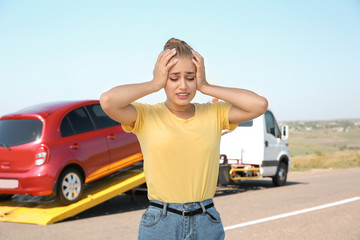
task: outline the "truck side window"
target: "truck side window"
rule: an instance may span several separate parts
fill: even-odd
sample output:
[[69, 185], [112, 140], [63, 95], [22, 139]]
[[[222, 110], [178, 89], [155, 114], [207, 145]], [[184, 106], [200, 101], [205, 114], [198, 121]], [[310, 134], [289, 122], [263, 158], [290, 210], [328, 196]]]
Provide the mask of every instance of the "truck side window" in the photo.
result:
[[280, 130], [276, 122], [276, 121], [271, 112], [267, 111], [265, 114], [265, 118], [266, 128], [267, 133], [272, 134], [274, 137], [279, 138], [281, 137]]
[[238, 126], [239, 127], [252, 127], [253, 125], [253, 120], [249, 120], [249, 121], [239, 123]]

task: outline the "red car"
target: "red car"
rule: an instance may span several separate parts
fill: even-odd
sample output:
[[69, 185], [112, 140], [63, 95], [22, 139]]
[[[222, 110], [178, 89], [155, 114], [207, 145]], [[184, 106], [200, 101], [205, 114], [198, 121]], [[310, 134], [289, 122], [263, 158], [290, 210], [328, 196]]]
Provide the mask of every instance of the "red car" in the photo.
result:
[[34, 196], [47, 195], [55, 195], [58, 201], [63, 204], [69, 204], [79, 200], [83, 189], [83, 185], [129, 166], [141, 160], [141, 152], [139, 142], [134, 134], [124, 132], [120, 123], [113, 121], [103, 111], [97, 100], [90, 101], [64, 102], [42, 104], [27, 108], [13, 114], [6, 115], [0, 118], [0, 196], [2, 200], [9, 198], [14, 194], [29, 194]]

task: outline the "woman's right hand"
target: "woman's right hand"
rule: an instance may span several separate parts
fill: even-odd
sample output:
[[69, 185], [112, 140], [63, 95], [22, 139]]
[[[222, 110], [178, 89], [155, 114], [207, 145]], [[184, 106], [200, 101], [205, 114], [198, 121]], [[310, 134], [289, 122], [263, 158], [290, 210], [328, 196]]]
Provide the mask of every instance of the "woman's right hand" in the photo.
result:
[[154, 78], [153, 78], [152, 82], [159, 88], [159, 90], [165, 87], [167, 79], [168, 79], [169, 70], [178, 62], [178, 59], [172, 59], [176, 54], [176, 50], [175, 48], [173, 49], [168, 49], [160, 53], [157, 60], [153, 73]]

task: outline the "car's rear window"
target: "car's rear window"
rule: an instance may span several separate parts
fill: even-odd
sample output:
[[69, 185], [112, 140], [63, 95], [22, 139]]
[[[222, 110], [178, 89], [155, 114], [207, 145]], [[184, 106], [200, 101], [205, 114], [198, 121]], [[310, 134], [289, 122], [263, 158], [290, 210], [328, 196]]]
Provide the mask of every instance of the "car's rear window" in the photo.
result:
[[0, 121], [0, 147], [9, 146], [7, 147], [15, 146], [35, 141], [41, 138], [42, 130], [42, 122], [37, 119], [8, 119]]

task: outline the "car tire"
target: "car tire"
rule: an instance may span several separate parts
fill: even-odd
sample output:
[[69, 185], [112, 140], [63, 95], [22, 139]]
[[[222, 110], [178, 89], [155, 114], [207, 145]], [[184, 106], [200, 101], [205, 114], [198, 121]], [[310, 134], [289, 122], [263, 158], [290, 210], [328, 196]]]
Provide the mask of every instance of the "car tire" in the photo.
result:
[[74, 168], [68, 168], [63, 171], [58, 179], [57, 188], [56, 198], [58, 202], [64, 205], [66, 205], [71, 204], [77, 202], [80, 198], [82, 193], [83, 187], [83, 180], [82, 176], [79, 171]]
[[287, 166], [284, 162], [280, 162], [280, 163], [277, 170], [276, 175], [272, 178], [274, 186], [281, 186], [285, 184], [287, 179]]
[[6, 201], [11, 199], [13, 195], [11, 194], [0, 194], [0, 201]]

